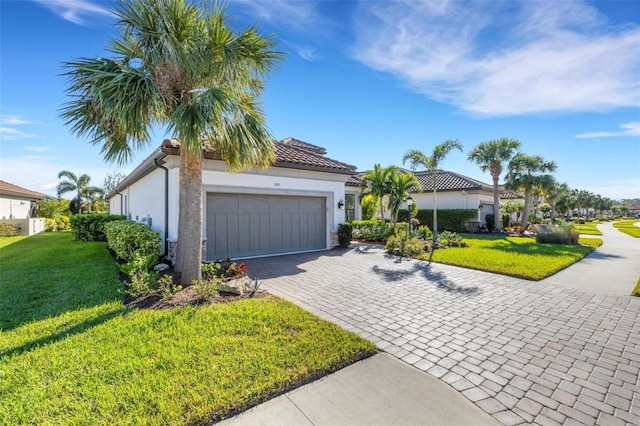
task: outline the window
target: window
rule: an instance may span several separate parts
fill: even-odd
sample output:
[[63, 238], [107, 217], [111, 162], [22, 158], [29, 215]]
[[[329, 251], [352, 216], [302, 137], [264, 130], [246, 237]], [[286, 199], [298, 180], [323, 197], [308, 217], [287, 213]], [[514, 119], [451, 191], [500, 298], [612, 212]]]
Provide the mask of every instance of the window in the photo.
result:
[[356, 220], [355, 219], [355, 194], [345, 194], [345, 217], [346, 221]]

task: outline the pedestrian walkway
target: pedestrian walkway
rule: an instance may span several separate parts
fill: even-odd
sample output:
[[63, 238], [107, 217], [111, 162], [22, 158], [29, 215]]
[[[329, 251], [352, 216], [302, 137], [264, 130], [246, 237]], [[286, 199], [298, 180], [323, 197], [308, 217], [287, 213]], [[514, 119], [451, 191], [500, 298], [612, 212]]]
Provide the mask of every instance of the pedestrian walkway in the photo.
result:
[[621, 232], [613, 226], [613, 222], [604, 222], [596, 226], [603, 234], [603, 245], [584, 259], [568, 268], [542, 281], [542, 283], [571, 288], [583, 289], [597, 294], [618, 295], [626, 296], [631, 294], [640, 275], [640, 238], [634, 238]]
[[382, 353], [352, 365], [312, 383], [280, 396], [220, 424], [225, 426], [322, 425], [330, 426], [351, 425], [422, 425], [426, 424], [454, 426], [458, 425], [491, 426], [500, 424], [445, 383], [398, 360], [389, 354]]
[[[247, 262], [252, 273], [263, 281], [263, 288], [372, 341], [383, 351], [446, 383], [502, 424], [640, 424], [640, 298], [604, 295], [542, 282], [534, 282], [446, 265], [403, 259], [385, 254], [380, 246], [359, 244], [350, 249], [252, 260]], [[606, 258], [607, 268], [616, 269], [616, 258]], [[335, 410], [336, 418], [348, 415]], [[379, 411], [384, 413], [386, 406], [380, 405]], [[423, 424], [432, 424], [426, 418]]]

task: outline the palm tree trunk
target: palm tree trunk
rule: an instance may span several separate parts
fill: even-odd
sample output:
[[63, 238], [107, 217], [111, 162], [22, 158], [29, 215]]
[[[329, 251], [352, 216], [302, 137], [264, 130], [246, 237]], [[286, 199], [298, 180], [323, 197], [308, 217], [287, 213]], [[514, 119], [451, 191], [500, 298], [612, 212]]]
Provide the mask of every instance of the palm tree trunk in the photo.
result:
[[551, 218], [551, 223], [555, 223], [556, 215], [557, 217], [556, 206], [556, 201], [553, 199], [550, 204], [551, 208], [551, 214], [550, 212]]
[[524, 229], [526, 229], [529, 216], [529, 212], [531, 199], [531, 194], [529, 190], [525, 191], [525, 200], [524, 204], [522, 220], [521, 225]]
[[499, 175], [492, 175], [493, 183], [493, 189], [494, 211], [494, 230], [497, 232], [503, 231], [502, 230], [500, 214], [500, 208], [499, 185]]
[[184, 158], [184, 175], [182, 172], [180, 187], [181, 191], [180, 196], [184, 203], [183, 216], [179, 216], [178, 232], [177, 255], [180, 261], [181, 281], [182, 285], [189, 285], [192, 281], [201, 279], [202, 243], [203, 210], [202, 205], [202, 159], [197, 155], [190, 154], [185, 151], [180, 155]]
[[432, 244], [434, 248], [437, 246], [438, 240], [438, 235], [437, 212], [437, 198], [436, 179], [436, 175], [435, 170], [432, 174], [433, 186], [434, 205], [433, 214], [433, 239]]

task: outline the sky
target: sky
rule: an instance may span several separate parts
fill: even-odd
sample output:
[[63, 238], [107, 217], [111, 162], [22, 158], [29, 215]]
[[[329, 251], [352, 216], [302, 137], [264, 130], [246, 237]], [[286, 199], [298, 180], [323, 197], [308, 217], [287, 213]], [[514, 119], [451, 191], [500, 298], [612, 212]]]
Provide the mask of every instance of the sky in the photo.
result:
[[[412, 148], [429, 154], [437, 144], [454, 137], [462, 141], [464, 152], [451, 152], [440, 166], [489, 184], [492, 178], [466, 159], [468, 153], [476, 144], [503, 137], [519, 139], [526, 154], [537, 154], [557, 163], [556, 180], [614, 199], [640, 198], [640, 1], [633, 1], [329, 1], [231, 0], [227, 9], [238, 31], [256, 22], [262, 34], [273, 35], [280, 51], [286, 52], [286, 59], [269, 76], [262, 100], [268, 126], [276, 140], [292, 137], [327, 148], [327, 156], [356, 166], [362, 172], [377, 164], [402, 166], [402, 155]], [[64, 63], [82, 58], [109, 57], [108, 40], [117, 36], [112, 2], [95, 0], [0, 0], [0, 179], [54, 196], [60, 170], [90, 174], [92, 185], [102, 186], [106, 173], [129, 173], [170, 135], [156, 128], [152, 143], [124, 165], [103, 162], [99, 148], [74, 135], [60, 116], [60, 109], [68, 100]]]

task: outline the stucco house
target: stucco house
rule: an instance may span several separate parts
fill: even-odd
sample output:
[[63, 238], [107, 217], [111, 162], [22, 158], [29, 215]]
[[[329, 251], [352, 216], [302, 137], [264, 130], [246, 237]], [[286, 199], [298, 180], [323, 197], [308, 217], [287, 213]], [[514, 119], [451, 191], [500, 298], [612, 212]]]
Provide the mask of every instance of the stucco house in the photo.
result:
[[[274, 143], [277, 159], [267, 170], [247, 170], [237, 173], [228, 173], [226, 164], [213, 153], [206, 151], [202, 174], [203, 200], [203, 259], [210, 260], [252, 257], [330, 249], [337, 244], [338, 225], [345, 220], [345, 183], [355, 172], [354, 166], [326, 157], [324, 148], [291, 138]], [[173, 260], [178, 237], [179, 167], [179, 140], [166, 140], [107, 196], [111, 213], [124, 215], [131, 219], [148, 225], [159, 232], [164, 243], [164, 255]]]
[[44, 232], [44, 219], [37, 219], [33, 218], [37, 205], [37, 201], [48, 197], [44, 194], [34, 191], [0, 180], [0, 220], [20, 226], [21, 230], [19, 235], [32, 235], [37, 233]]
[[[493, 194], [493, 186], [452, 171], [438, 170], [436, 174], [437, 209], [478, 209], [478, 221], [484, 223], [487, 214], [493, 213], [494, 209]], [[400, 168], [400, 173], [413, 173], [421, 184], [421, 189], [409, 191], [414, 203], [419, 209], [433, 209], [434, 204], [433, 193], [433, 179], [430, 171], [412, 171]], [[347, 193], [354, 193], [357, 201], [362, 188], [363, 182], [362, 177], [365, 172], [353, 176], [347, 183]], [[361, 209], [357, 203], [357, 210], [354, 215], [356, 219], [361, 219]]]

